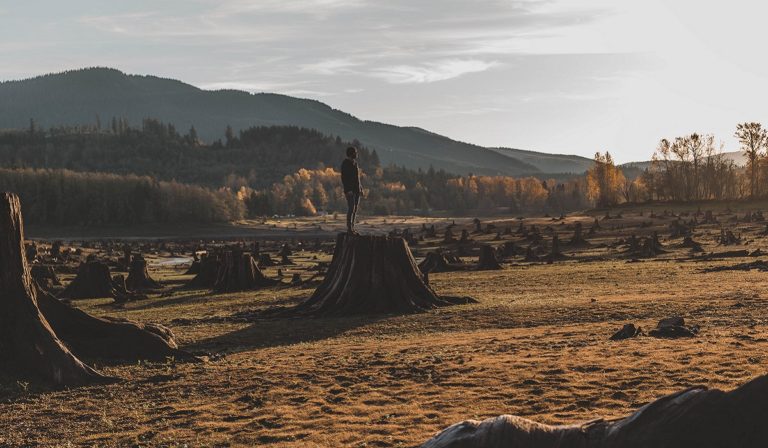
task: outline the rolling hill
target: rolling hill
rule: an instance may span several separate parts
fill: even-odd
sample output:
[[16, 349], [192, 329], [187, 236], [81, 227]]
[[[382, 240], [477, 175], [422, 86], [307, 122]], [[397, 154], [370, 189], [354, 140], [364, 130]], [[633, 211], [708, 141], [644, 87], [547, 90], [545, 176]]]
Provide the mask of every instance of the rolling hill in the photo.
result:
[[489, 148], [499, 153], [522, 161], [537, 167], [541, 171], [545, 173], [571, 173], [580, 174], [586, 171], [593, 164], [593, 160], [582, 156], [561, 154], [553, 154], [510, 148]]
[[349, 141], [356, 139], [376, 150], [384, 164], [394, 163], [411, 168], [426, 168], [430, 166], [459, 174], [500, 174], [517, 176], [542, 172], [535, 164], [479, 146], [461, 142], [418, 128], [397, 126], [362, 120], [317, 101], [267, 93], [252, 94], [233, 90], [209, 91], [175, 80], [151, 76], [129, 75], [110, 68], [89, 68], [0, 83], [0, 128], [27, 128], [31, 118], [41, 127], [102, 123], [105, 127], [113, 117], [124, 118], [134, 125], [149, 117], [173, 124], [182, 132], [194, 125], [201, 139], [210, 141], [222, 138], [228, 124], [236, 131], [254, 126], [290, 125], [314, 129]]

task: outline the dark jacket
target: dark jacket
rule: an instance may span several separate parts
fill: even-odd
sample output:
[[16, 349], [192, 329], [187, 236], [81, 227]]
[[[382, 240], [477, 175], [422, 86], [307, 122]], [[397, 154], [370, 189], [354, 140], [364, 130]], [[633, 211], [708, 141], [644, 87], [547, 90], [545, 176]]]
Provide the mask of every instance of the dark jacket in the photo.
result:
[[341, 174], [343, 189], [345, 193], [348, 192], [361, 193], [361, 187], [359, 171], [356, 161], [347, 157], [343, 162], [341, 168]]

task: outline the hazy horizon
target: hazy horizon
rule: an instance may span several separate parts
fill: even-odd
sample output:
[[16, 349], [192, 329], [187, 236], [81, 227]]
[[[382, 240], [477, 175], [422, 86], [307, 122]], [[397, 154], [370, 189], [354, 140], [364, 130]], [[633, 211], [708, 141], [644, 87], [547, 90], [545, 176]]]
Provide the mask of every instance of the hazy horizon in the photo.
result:
[[0, 69], [0, 80], [10, 80], [90, 66], [109, 66], [131, 74], [148, 74], [177, 79], [205, 89], [232, 88], [254, 92], [265, 91], [315, 99], [363, 119], [422, 128], [470, 143], [590, 157], [597, 151], [611, 151], [620, 163], [649, 159], [659, 139], [695, 132], [715, 134], [729, 152], [738, 149], [732, 135], [738, 121], [766, 121], [764, 83], [768, 74], [768, 63], [759, 58], [760, 8], [741, 0], [724, 5], [706, 5], [686, 0], [642, 2], [591, 0], [574, 5], [556, 0], [485, 1], [471, 5], [458, 1], [393, 2], [383, 5], [365, 0], [316, 0], [248, 2], [240, 0], [151, 3], [147, 1], [116, 5], [80, 0], [66, 4], [51, 2], [17, 5], [0, 2], [0, 55], [6, 63]]

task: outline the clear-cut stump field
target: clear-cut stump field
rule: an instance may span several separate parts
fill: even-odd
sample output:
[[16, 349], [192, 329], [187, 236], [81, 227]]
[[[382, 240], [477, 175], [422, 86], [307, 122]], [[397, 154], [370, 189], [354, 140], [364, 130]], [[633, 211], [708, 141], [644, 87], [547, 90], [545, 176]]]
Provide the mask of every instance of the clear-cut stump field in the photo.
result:
[[459, 304], [476, 303], [471, 297], [455, 297], [439, 296], [425, 281], [404, 239], [399, 237], [377, 236], [364, 236], [339, 234], [331, 263], [324, 281], [307, 301], [287, 311], [288, 314], [311, 315], [405, 314], [422, 312], [436, 308]]

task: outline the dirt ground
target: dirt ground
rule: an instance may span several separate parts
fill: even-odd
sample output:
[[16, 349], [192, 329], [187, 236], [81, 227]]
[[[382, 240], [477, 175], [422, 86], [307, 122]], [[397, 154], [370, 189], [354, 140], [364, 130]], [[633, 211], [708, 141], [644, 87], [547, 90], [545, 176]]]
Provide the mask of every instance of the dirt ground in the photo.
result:
[[[176, 288], [192, 277], [183, 275], [184, 267], [159, 263], [170, 254], [151, 255], [151, 274], [166, 283], [166, 291], [116, 309], [108, 298], [74, 302], [90, 313], [162, 323], [172, 328], [184, 348], [204, 357], [206, 362], [108, 365], [95, 361], [97, 369], [124, 380], [112, 385], [55, 391], [14, 379], [0, 379], [0, 446], [169, 446], [416, 447], [438, 431], [458, 421], [512, 413], [548, 423], [577, 423], [601, 417], [618, 417], [668, 393], [696, 385], [729, 389], [765, 372], [768, 343], [767, 274], [756, 269], [710, 272], [706, 269], [765, 260], [763, 255], [733, 257], [730, 251], [768, 249], [765, 222], [743, 222], [746, 210], [715, 210], [718, 223], [696, 225], [691, 236], [703, 246], [703, 254], [681, 246], [682, 237], [671, 238], [670, 223], [703, 219], [693, 212], [679, 217], [659, 210], [624, 210], [621, 217], [574, 215], [562, 220], [547, 217], [522, 221], [541, 227], [545, 247], [553, 232], [559, 234], [566, 259], [552, 263], [523, 261], [522, 254], [506, 258], [501, 271], [469, 271], [430, 274], [431, 285], [442, 295], [471, 295], [480, 302], [416, 315], [330, 318], [256, 319], [241, 312], [297, 303], [312, 294], [312, 286], [270, 288], [253, 292], [220, 295]], [[632, 322], [649, 331], [662, 317], [681, 316], [701, 330], [694, 338], [662, 339], [644, 336], [621, 341], [608, 340], [623, 324]], [[521, 248], [532, 244], [516, 233], [519, 219], [495, 220], [497, 231], [470, 234], [473, 241], [497, 245], [514, 240]], [[625, 252], [628, 235], [647, 236], [658, 230], [665, 253], [640, 258]], [[294, 271], [308, 279], [310, 266], [330, 258], [328, 254], [305, 250], [294, 255], [295, 266], [281, 268], [287, 277]], [[583, 222], [585, 235], [597, 216], [601, 228], [587, 238], [589, 245], [576, 248], [567, 246], [575, 221]], [[422, 240], [412, 249], [418, 257], [438, 247], [452, 251], [441, 239], [447, 220], [435, 221], [439, 237]], [[404, 222], [379, 220], [377, 230], [409, 227], [418, 236], [422, 225], [415, 219]], [[736, 245], [724, 246], [716, 241], [722, 227], [742, 237]], [[461, 228], [474, 229], [471, 220], [457, 220], [457, 238]], [[463, 260], [474, 261], [474, 245]], [[268, 276], [277, 276], [277, 266], [265, 270]]]

